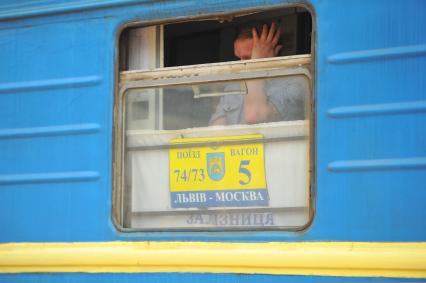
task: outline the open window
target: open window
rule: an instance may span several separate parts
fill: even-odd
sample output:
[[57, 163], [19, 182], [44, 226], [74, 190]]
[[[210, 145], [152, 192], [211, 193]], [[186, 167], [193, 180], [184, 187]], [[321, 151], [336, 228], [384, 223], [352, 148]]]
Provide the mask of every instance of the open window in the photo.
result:
[[[121, 34], [119, 48], [120, 73], [115, 116], [114, 217], [118, 226], [124, 230], [211, 230], [300, 229], [306, 226], [312, 215], [310, 195], [311, 163], [311, 120], [312, 74], [311, 39], [312, 24], [311, 15], [306, 9], [298, 7], [244, 15], [234, 15], [213, 20], [202, 20], [127, 28]], [[282, 48], [276, 57], [236, 61], [234, 41], [239, 38], [238, 29], [253, 22], [272, 23], [281, 27], [279, 44]], [[250, 108], [247, 99], [254, 97], [263, 101], [264, 113], [259, 120], [251, 121], [246, 110]]]

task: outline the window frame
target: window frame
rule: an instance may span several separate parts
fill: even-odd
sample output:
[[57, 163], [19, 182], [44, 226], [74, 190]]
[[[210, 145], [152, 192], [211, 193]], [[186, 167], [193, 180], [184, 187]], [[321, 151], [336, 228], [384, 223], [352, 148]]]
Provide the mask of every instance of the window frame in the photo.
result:
[[[292, 3], [272, 7], [258, 8], [249, 8], [237, 11], [227, 11], [222, 13], [199, 16], [188, 16], [176, 21], [172, 20], [136, 21], [125, 23], [117, 30], [116, 43], [117, 57], [116, 55], [115, 87], [113, 117], [112, 186], [111, 220], [113, 225], [118, 231], [126, 234], [131, 233], [162, 232], [179, 232], [173, 229], [139, 229], [125, 228], [124, 222], [118, 219], [123, 217], [119, 210], [123, 208], [123, 202], [126, 200], [122, 197], [123, 187], [121, 183], [123, 180], [123, 165], [124, 150], [123, 143], [125, 139], [122, 108], [123, 98], [122, 96], [124, 92], [123, 87], [124, 82], [135, 80], [142, 74], [141, 80], [144, 78], [144, 74], [150, 74], [154, 75], [156, 71], [167, 71], [172, 72], [173, 69], [181, 69], [206, 66], [217, 66], [222, 65], [226, 70], [226, 65], [230, 65], [229, 71], [233, 71], [232, 67], [241, 64], [249, 64], [258, 61], [267, 66], [274, 66], [273, 61], [288, 58], [305, 57], [309, 59], [305, 62], [309, 69], [309, 85], [310, 89], [307, 115], [309, 135], [308, 164], [309, 168], [308, 181], [308, 198], [309, 218], [307, 223], [303, 226], [293, 229], [290, 228], [260, 229], [261, 231], [272, 232], [297, 232], [304, 231], [310, 227], [314, 219], [316, 208], [315, 202], [316, 194], [316, 154], [317, 150], [316, 141], [316, 83], [317, 79], [316, 54], [317, 50], [316, 45], [317, 37], [316, 28], [316, 13], [311, 5], [299, 3]], [[277, 9], [286, 9], [288, 8], [301, 8], [306, 10], [310, 15], [312, 24], [310, 38], [310, 53], [301, 55], [242, 61], [228, 61], [228, 62], [178, 67], [157, 68], [152, 70], [124, 71], [119, 71], [119, 42], [122, 31], [128, 28], [139, 27], [145, 27], [155, 25], [173, 24], [188, 21], [213, 20], [229, 20], [235, 17], [267, 12]], [[180, 232], [192, 233], [219, 232], [203, 229], [186, 229]], [[254, 230], [250, 228], [246, 229], [236, 229], [235, 232], [244, 232], [246, 236], [252, 237], [250, 233]], [[234, 230], [224, 230], [222, 235], [227, 237], [233, 235]], [[174, 240], [181, 237], [177, 235], [172, 234]], [[184, 85], [189, 83], [187, 81], [181, 84]], [[271, 234], [277, 236], [282, 234]]]

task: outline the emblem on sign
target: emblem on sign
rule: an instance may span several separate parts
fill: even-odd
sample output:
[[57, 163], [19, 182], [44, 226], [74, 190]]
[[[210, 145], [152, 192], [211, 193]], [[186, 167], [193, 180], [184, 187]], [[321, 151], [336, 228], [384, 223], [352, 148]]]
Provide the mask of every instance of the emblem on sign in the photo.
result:
[[225, 173], [225, 156], [223, 152], [218, 152], [220, 153], [207, 153], [207, 169], [208, 175], [211, 179], [215, 181], [219, 181], [224, 177]]

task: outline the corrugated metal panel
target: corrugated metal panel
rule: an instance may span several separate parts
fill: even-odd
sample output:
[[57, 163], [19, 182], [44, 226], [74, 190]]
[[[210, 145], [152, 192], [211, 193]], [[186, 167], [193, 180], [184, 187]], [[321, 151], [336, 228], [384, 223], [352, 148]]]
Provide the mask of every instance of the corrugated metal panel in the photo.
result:
[[[2, 10], [4, 20], [0, 30], [0, 133], [4, 136], [0, 141], [0, 174], [7, 180], [25, 178], [29, 180], [59, 180], [59, 174], [85, 173], [90, 182], [24, 182], [0, 186], [0, 213], [12, 217], [1, 217], [0, 226], [7, 227], [0, 235], [0, 241], [107, 241], [125, 239], [173, 240], [266, 241], [334, 240], [339, 241], [424, 241], [426, 236], [424, 198], [426, 142], [424, 137], [426, 89], [424, 75], [426, 70], [424, 1], [378, 1], [363, 3], [356, 1], [312, 1], [317, 30], [315, 95], [317, 128], [316, 147], [317, 164], [316, 213], [312, 226], [303, 233], [267, 232], [245, 233], [168, 233], [123, 235], [115, 230], [111, 221], [112, 169], [112, 119], [117, 32], [124, 23], [136, 21], [170, 19], [248, 10], [257, 7], [276, 7], [288, 1], [245, 1], [167, 1], [153, 2], [121, 1], [113, 8], [108, 1], [44, 2], [40, 9], [56, 7], [55, 18], [30, 17], [32, 9], [41, 3], [20, 2]], [[73, 13], [85, 5], [94, 7], [89, 14]], [[351, 170], [361, 166], [375, 170]], [[19, 13], [25, 18], [18, 21]]]

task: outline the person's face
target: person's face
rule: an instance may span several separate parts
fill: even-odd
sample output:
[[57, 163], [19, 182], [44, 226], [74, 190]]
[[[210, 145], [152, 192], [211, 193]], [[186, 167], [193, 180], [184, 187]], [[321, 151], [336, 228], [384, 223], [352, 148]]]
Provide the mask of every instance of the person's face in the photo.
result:
[[246, 60], [251, 59], [252, 52], [253, 46], [253, 39], [249, 38], [241, 38], [234, 41], [234, 52], [235, 56], [239, 58], [241, 60]]

